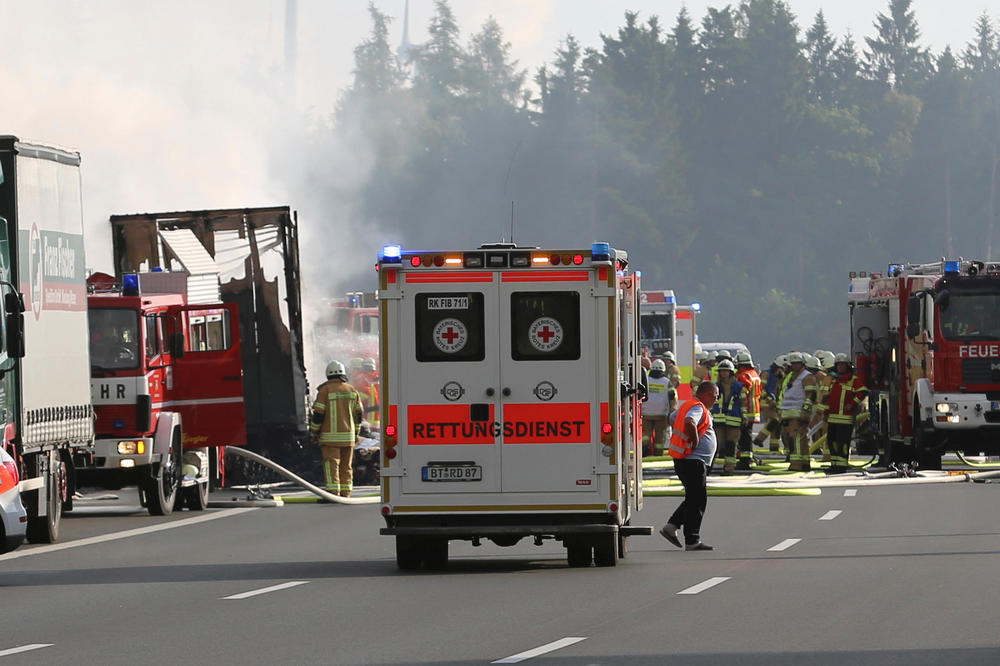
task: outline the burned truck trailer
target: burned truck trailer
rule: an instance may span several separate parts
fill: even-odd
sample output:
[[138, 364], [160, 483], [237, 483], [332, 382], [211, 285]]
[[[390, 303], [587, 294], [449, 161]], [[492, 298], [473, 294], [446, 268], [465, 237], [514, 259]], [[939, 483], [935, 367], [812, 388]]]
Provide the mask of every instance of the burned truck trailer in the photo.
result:
[[247, 438], [247, 448], [292, 468], [310, 467], [307, 423], [308, 389], [304, 359], [297, 215], [287, 207], [275, 207], [111, 215], [112, 235], [116, 279], [135, 271], [184, 270], [185, 258], [162, 242], [160, 230], [190, 229], [218, 264], [223, 302], [237, 304], [239, 312]]

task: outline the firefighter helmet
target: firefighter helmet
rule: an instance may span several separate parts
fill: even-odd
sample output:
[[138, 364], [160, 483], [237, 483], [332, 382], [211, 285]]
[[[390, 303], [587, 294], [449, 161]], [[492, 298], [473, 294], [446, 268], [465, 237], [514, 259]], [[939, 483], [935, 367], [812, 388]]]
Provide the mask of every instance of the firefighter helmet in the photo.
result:
[[835, 364], [835, 356], [833, 352], [826, 350], [820, 350], [817, 356], [820, 360], [822, 366], [824, 370], [829, 370], [833, 368]]
[[808, 354], [803, 354], [804, 358], [804, 364], [807, 369], [813, 372], [821, 370], [821, 362], [815, 355], [806, 353]]
[[349, 361], [347, 365], [347, 369], [353, 374], [354, 374], [360, 371], [363, 363], [363, 358], [359, 357], [352, 357]]
[[747, 351], [740, 351], [736, 356], [736, 364], [739, 366], [753, 366], [753, 360], [751, 354]]
[[346, 371], [344, 365], [338, 361], [331, 361], [326, 368], [326, 375], [328, 379], [335, 377], [341, 377], [346, 379]]
[[776, 357], [774, 361], [774, 365], [778, 367], [785, 367], [788, 363], [787, 354], [783, 354]]
[[724, 360], [732, 360], [732, 354], [729, 350], [725, 349], [720, 349], [716, 354], [715, 358], [717, 362]]
[[805, 358], [802, 352], [794, 351], [787, 354], [787, 364], [800, 363], [805, 363]]
[[368, 357], [363, 360], [361, 366], [361, 370], [365, 372], [374, 372], [377, 370], [377, 366], [376, 362], [374, 358]]
[[727, 370], [734, 373], [735, 371], [735, 367], [730, 359], [725, 358], [718, 362], [716, 368], [718, 371]]
[[671, 361], [671, 362], [675, 362], [676, 360], [675, 354], [671, 351], [667, 350], [663, 355], [663, 359], [664, 358]]
[[661, 359], [655, 359], [651, 364], [650, 371], [655, 371], [666, 372], [666, 364]]
[[702, 362], [708, 358], [707, 352], [701, 351], [697, 351], [695, 354], [695, 362]]
[[849, 365], [853, 365], [849, 355], [843, 352], [836, 354], [834, 361], [836, 363], [846, 363]]

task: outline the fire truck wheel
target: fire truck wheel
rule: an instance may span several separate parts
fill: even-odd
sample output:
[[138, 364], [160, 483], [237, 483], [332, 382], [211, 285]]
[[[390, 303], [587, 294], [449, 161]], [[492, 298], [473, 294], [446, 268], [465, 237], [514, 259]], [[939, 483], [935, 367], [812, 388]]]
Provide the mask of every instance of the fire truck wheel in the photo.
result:
[[593, 546], [589, 543], [581, 539], [567, 539], [566, 543], [568, 563], [570, 567], [589, 567], [593, 558]]
[[403, 535], [396, 535], [396, 559], [398, 568], [402, 570], [414, 570], [419, 568], [423, 559], [423, 551], [421, 542], [419, 538], [413, 536]]
[[619, 552], [618, 535], [611, 534], [600, 536], [594, 545], [594, 561], [596, 566], [601, 567], [612, 567], [617, 564]]
[[430, 538], [426, 540], [423, 549], [423, 560], [424, 564], [427, 569], [437, 570], [446, 569], [448, 561], [448, 540], [445, 538]]
[[159, 465], [157, 475], [144, 480], [144, 490], [150, 515], [169, 515], [173, 511], [178, 492], [181, 456], [181, 445], [180, 432], [175, 430], [169, 455]]
[[207, 481], [184, 489], [184, 504], [190, 511], [202, 511], [206, 509], [208, 504], [209, 486]]
[[[26, 540], [30, 543], [54, 543], [58, 538], [60, 521], [62, 510], [63, 493], [65, 489], [64, 478], [64, 467], [56, 450], [48, 453], [49, 457], [47, 492], [46, 497], [39, 497], [37, 502], [46, 501], [47, 516], [32, 516], [30, 509], [26, 530]], [[41, 495], [41, 489], [36, 494]]]

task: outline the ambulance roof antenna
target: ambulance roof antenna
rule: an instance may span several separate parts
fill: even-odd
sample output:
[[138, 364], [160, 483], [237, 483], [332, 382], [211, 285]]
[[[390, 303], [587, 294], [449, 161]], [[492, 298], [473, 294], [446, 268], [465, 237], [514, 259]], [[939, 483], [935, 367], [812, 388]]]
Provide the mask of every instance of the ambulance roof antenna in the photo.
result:
[[[503, 189], [504, 195], [506, 198], [507, 186], [514, 161], [521, 144], [523, 140], [519, 140], [517, 143], [509, 161], [508, 168], [505, 177], [504, 185]], [[511, 243], [515, 245], [514, 236], [514, 200], [511, 198]]]

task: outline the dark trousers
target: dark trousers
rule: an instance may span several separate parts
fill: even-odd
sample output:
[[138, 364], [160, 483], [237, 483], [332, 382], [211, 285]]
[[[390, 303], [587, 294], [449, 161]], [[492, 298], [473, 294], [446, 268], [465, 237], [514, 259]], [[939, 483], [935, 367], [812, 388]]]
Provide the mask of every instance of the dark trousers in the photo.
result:
[[685, 498], [668, 521], [672, 525], [682, 527], [686, 545], [700, 543], [700, 529], [707, 503], [707, 469], [705, 463], [700, 460], [688, 458], [674, 460], [674, 469], [685, 490]]

